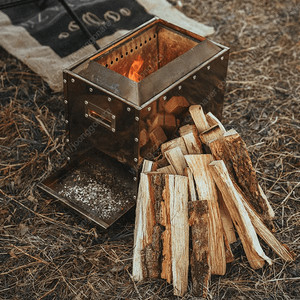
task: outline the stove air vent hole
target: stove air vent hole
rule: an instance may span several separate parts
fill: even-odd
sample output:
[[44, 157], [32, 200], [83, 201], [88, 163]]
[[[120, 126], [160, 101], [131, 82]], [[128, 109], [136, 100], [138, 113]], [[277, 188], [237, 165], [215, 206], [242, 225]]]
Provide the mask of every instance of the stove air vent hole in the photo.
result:
[[[141, 47], [149, 41], [149, 42], [153, 39], [151, 38], [155, 39], [157, 36], [157, 34], [154, 34], [153, 37], [149, 37], [149, 38], [144, 40], [144, 44], [141, 42], [139, 45]], [[130, 49], [130, 53], [133, 53], [135, 49], [136, 50], [138, 49], [138, 45], [137, 44], [136, 46]], [[122, 55], [121, 53], [120, 57], [116, 57], [115, 60], [117, 62], [120, 60], [118, 59], [123, 59], [124, 57], [123, 53]], [[125, 53], [125, 56], [128, 56], [129, 54], [129, 53], [127, 50]], [[109, 63], [106, 63], [105, 66], [107, 68], [109, 67]], [[112, 61], [111, 60], [110, 65], [113, 65], [114, 63], [114, 61]]]

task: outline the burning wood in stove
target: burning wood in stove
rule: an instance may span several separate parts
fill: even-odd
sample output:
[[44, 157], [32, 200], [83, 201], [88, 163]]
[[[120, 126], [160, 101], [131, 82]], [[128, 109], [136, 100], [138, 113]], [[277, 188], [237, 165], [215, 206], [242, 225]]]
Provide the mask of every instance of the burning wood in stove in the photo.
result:
[[[271, 205], [260, 187], [245, 144], [239, 134], [233, 130], [226, 131], [221, 122], [211, 113], [205, 114], [200, 104], [188, 107], [194, 123], [179, 127], [180, 137], [163, 143], [160, 148], [163, 158], [141, 173], [137, 203], [134, 252], [133, 261], [133, 279], [140, 280], [147, 278], [162, 278], [173, 284], [175, 296], [184, 296], [188, 287], [188, 271], [190, 267], [193, 292], [195, 296], [207, 296], [211, 274], [224, 275], [226, 271], [226, 263], [235, 260], [230, 245], [237, 240], [236, 233], [241, 241], [250, 266], [254, 269], [262, 268], [266, 262], [272, 265], [272, 260], [263, 251], [258, 236], [262, 238], [279, 257], [286, 261], [291, 261], [295, 258], [286, 245], [281, 244], [270, 231], [275, 229], [272, 221], [274, 214]], [[149, 165], [149, 160], [143, 163]]]

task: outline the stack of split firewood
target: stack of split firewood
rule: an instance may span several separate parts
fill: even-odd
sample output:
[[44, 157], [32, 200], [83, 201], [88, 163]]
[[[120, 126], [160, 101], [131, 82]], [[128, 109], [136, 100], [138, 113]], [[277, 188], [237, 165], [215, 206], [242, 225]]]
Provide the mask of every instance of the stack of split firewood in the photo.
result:
[[258, 236], [267, 243], [274, 252], [285, 261], [293, 261], [293, 255], [286, 246], [280, 243], [273, 234], [274, 228], [272, 221], [274, 212], [259, 184], [244, 141], [235, 130], [226, 131], [220, 121], [211, 112], [205, 115], [200, 105], [193, 105], [189, 108], [194, 124], [179, 128], [180, 137], [167, 142], [161, 145], [162, 158], [157, 161], [144, 161], [143, 169], [141, 173], [137, 203], [133, 263], [133, 279], [138, 281], [148, 278], [162, 278], [173, 284], [175, 295], [183, 296], [187, 290], [189, 276], [192, 281], [193, 295], [206, 297], [208, 291], [211, 274], [224, 275], [226, 271], [226, 264], [235, 260], [230, 245], [239, 237], [250, 265], [254, 269], [262, 268], [265, 262], [272, 264], [272, 260], [263, 251]]

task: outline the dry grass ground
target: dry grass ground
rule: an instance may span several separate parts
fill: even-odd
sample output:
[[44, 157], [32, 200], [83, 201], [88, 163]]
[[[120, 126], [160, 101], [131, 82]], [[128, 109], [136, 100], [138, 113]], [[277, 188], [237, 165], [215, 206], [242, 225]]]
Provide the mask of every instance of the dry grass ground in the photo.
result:
[[[130, 213], [107, 231], [103, 231], [37, 190], [35, 185], [57, 167], [55, 163], [63, 150], [65, 138], [63, 115], [62, 94], [53, 94], [41, 78], [3, 50], [0, 50], [0, 264], [0, 299], [172, 299], [172, 287], [161, 280], [151, 280], [135, 284], [130, 278], [134, 223], [134, 212]], [[225, 276], [212, 278], [209, 299], [286, 299], [300, 299], [300, 265], [299, 258], [300, 238], [299, 167], [300, 55], [300, 1], [237, 0], [231, 1], [184, 0], [179, 8], [190, 17], [215, 27], [216, 31], [212, 39], [231, 47], [227, 91], [225, 99], [224, 116], [227, 129], [234, 128], [242, 135], [248, 145], [262, 185], [267, 193], [276, 213], [276, 236], [296, 252], [297, 256], [295, 263], [284, 263], [263, 244], [266, 253], [274, 259], [274, 264], [257, 271], [250, 269], [239, 241], [233, 247], [236, 260], [229, 265]], [[190, 293], [184, 299], [194, 299]]]

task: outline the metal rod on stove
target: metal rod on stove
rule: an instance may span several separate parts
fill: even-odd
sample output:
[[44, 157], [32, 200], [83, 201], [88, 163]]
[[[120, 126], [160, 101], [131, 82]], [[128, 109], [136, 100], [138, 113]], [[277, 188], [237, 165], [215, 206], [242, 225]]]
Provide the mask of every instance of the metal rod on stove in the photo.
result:
[[84, 24], [71, 8], [69, 6], [66, 2], [65, 0], [58, 0], [63, 6], [67, 12], [77, 24], [80, 28], [86, 35], [87, 36], [91, 39], [92, 43], [96, 50], [100, 50], [100, 46], [97, 43], [95, 38], [90, 32]]

